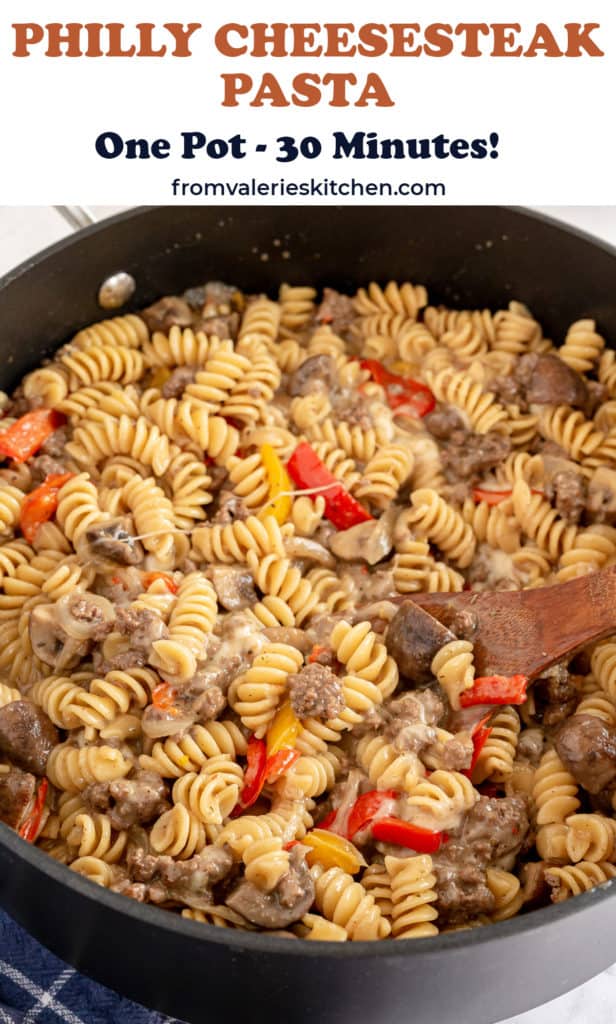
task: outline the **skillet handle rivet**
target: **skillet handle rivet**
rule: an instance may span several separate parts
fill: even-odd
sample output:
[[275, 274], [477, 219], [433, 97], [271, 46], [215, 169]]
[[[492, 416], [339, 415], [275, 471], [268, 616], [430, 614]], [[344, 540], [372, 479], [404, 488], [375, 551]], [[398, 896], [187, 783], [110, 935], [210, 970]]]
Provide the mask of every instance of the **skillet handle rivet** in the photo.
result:
[[128, 272], [117, 272], [104, 280], [99, 289], [98, 294], [98, 304], [104, 309], [108, 310], [117, 309], [124, 305], [131, 298], [135, 291], [136, 287], [135, 279]]

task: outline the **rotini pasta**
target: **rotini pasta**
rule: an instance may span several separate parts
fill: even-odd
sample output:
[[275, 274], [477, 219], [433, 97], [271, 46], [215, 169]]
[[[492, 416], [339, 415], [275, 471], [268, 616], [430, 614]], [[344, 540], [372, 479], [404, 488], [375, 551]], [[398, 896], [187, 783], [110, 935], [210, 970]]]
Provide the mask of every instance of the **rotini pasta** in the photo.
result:
[[[616, 875], [616, 798], [601, 780], [602, 757], [576, 761], [570, 739], [609, 744], [616, 733], [616, 644], [611, 636], [533, 683], [522, 705], [463, 708], [482, 641], [446, 620], [456, 638], [414, 664], [423, 642], [405, 595], [544, 586], [616, 564], [616, 362], [594, 320], [579, 320], [556, 349], [521, 301], [494, 311], [429, 306], [423, 285], [371, 282], [352, 297], [291, 282], [280, 285], [276, 300], [212, 281], [154, 307], [84, 327], [48, 363], [29, 374], [14, 399], [0, 395], [3, 434], [41, 406], [52, 432], [26, 461], [5, 460], [0, 471], [0, 819], [18, 786], [31, 787], [25, 830], [47, 854], [99, 885], [164, 905], [197, 924], [278, 932], [312, 942], [412, 938], [500, 922], [551, 898], [558, 902]], [[536, 378], [546, 358], [571, 386], [572, 405], [543, 401]], [[69, 475], [30, 532], [26, 498], [60, 472]], [[432, 857], [403, 845], [419, 828], [431, 831]], [[22, 744], [37, 770], [23, 783]]]

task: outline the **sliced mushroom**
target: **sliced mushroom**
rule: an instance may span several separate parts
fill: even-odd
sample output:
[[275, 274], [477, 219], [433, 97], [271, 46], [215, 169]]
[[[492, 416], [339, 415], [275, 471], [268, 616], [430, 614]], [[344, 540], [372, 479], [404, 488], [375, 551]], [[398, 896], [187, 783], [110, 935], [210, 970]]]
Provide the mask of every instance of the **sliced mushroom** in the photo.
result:
[[132, 533], [132, 520], [127, 517], [121, 517], [100, 524], [91, 526], [85, 533], [85, 544], [82, 544], [83, 550], [80, 554], [93, 556], [100, 561], [124, 565], [137, 565], [143, 560], [144, 552], [141, 544], [137, 541]]
[[233, 611], [253, 606], [258, 600], [252, 577], [249, 571], [240, 567], [214, 564], [210, 566], [207, 572], [208, 577], [212, 582], [219, 602], [227, 611]]
[[59, 670], [72, 668], [88, 653], [89, 645], [87, 641], [81, 641], [69, 635], [58, 620], [57, 607], [53, 604], [37, 605], [31, 612], [29, 620], [29, 635], [34, 654], [43, 662]]
[[336, 562], [332, 554], [323, 545], [312, 539], [296, 536], [292, 536], [285, 539], [284, 545], [286, 554], [291, 558], [303, 559], [307, 561], [312, 561], [327, 568], [335, 568]]
[[65, 595], [57, 602], [56, 609], [57, 620], [62, 628], [72, 637], [78, 640], [92, 639], [96, 640], [101, 639], [109, 633], [115, 618], [115, 611], [111, 602], [101, 595], [88, 592], [76, 591]]
[[431, 664], [433, 657], [442, 646], [456, 639], [455, 635], [430, 614], [411, 601], [407, 601], [400, 608], [390, 623], [386, 637], [386, 644], [389, 654], [394, 658], [402, 675], [415, 684], [420, 685], [429, 683], [432, 679]]
[[346, 561], [362, 560], [372, 566], [383, 560], [392, 549], [394, 524], [397, 517], [397, 510], [391, 507], [379, 519], [366, 521], [333, 535], [330, 541], [331, 550], [339, 558]]
[[231, 892], [226, 901], [227, 906], [239, 913], [252, 923], [267, 929], [283, 929], [301, 918], [310, 908], [314, 900], [314, 883], [302, 853], [296, 848], [291, 852], [289, 871], [282, 877], [273, 891], [265, 892], [252, 882], [242, 879]]

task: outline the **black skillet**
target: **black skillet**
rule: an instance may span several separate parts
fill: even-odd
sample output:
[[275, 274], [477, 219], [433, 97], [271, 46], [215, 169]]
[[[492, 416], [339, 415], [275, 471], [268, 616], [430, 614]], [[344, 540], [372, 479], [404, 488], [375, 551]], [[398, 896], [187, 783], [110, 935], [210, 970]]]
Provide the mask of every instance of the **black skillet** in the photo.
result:
[[[374, 943], [320, 944], [212, 928], [102, 890], [29, 846], [0, 824], [0, 903], [40, 941], [81, 971], [148, 1006], [192, 1022], [379, 1024], [488, 1024], [546, 1002], [603, 970], [616, 959], [611, 929], [616, 919], [616, 890], [613, 883], [578, 898], [489, 927], [424, 940]], [[347, 291], [368, 280], [410, 280], [428, 285], [431, 301], [467, 308], [502, 308], [512, 297], [527, 303], [553, 339], [560, 340], [570, 321], [593, 316], [608, 339], [616, 339], [616, 249], [538, 215], [514, 209], [482, 207], [277, 207], [243, 208], [142, 208], [105, 221], [44, 251], [0, 281], [0, 344], [5, 361], [0, 386], [8, 389], [78, 328], [103, 316], [95, 298], [102, 281], [115, 271], [131, 272], [138, 285], [129, 308], [140, 308], [158, 297], [213, 278], [234, 282], [246, 291], [275, 293], [280, 282], [328, 284]]]

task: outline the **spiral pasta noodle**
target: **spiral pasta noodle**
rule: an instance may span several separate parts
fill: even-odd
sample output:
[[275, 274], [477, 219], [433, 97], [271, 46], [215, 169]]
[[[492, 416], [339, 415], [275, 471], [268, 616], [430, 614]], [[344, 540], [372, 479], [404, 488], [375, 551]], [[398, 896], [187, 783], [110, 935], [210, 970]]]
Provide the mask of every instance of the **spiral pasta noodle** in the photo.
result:
[[315, 306], [316, 290], [309, 286], [291, 286], [285, 283], [280, 286], [278, 297], [280, 308], [280, 335], [285, 336], [293, 336], [308, 325], [314, 314]]
[[616, 643], [609, 639], [597, 644], [591, 656], [591, 667], [593, 674], [599, 685], [612, 702], [616, 703]]
[[503, 431], [507, 418], [507, 412], [496, 400], [496, 396], [490, 392], [483, 392], [480, 386], [462, 372], [453, 372], [447, 368], [439, 372], [427, 371], [426, 376], [429, 385], [436, 397], [441, 401], [454, 405], [467, 416], [474, 430], [481, 434], [496, 430]]
[[119, 455], [128, 455], [139, 462], [151, 468], [157, 476], [163, 475], [168, 467], [172, 454], [168, 439], [159, 429], [142, 416], [135, 420], [125, 415], [114, 417], [96, 410], [90, 410], [79, 427], [75, 429], [72, 441], [67, 444], [66, 451], [81, 465], [97, 464], [108, 457]]
[[352, 877], [340, 868], [334, 867], [324, 872], [315, 882], [316, 906], [326, 919], [344, 928], [350, 940], [355, 941], [373, 940], [379, 938], [384, 938], [391, 932], [391, 925], [382, 915], [372, 895], [365, 890], [359, 882], [355, 882]]
[[263, 625], [273, 627], [279, 625], [292, 627], [301, 625], [315, 608], [319, 600], [318, 594], [314, 591], [309, 580], [303, 577], [300, 569], [292, 566], [290, 560], [285, 558], [278, 558], [273, 554], [261, 558], [253, 551], [249, 551], [245, 557], [253, 575], [255, 582], [264, 595], [263, 599], [254, 607], [253, 612]]
[[504, 782], [512, 772], [520, 728], [520, 718], [513, 707], [504, 707], [494, 715], [489, 724], [492, 731], [485, 743], [479, 755], [473, 775], [473, 780], [478, 783], [488, 778], [496, 782]]
[[566, 819], [566, 856], [571, 862], [576, 863], [583, 861], [595, 863], [606, 861], [614, 862], [616, 852], [616, 822], [612, 819], [597, 813], [584, 814], [578, 813], [572, 815]]
[[532, 796], [536, 810], [536, 820], [538, 825], [543, 825], [551, 823], [562, 823], [572, 814], [576, 811], [580, 804], [577, 794], [577, 785], [573, 777], [566, 769], [555, 750], [548, 750], [543, 755], [535, 774]]
[[111, 381], [123, 384], [129, 384], [137, 380], [142, 376], [144, 368], [144, 358], [141, 352], [123, 345], [97, 345], [74, 351], [67, 350], [60, 360], [61, 366], [68, 371], [68, 390], [72, 392], [83, 387], [88, 387], [103, 381]]
[[211, 758], [204, 764], [199, 773], [188, 772], [175, 782], [172, 793], [174, 803], [186, 807], [195, 818], [205, 825], [219, 825], [231, 813], [237, 802], [243, 778], [242, 768], [230, 759], [229, 755], [223, 754]]
[[432, 861], [429, 855], [399, 858], [389, 856], [385, 857], [385, 866], [390, 880], [392, 900], [392, 936], [396, 939], [405, 939], [427, 937], [438, 933], [438, 929], [433, 923], [438, 915], [437, 910], [431, 905], [436, 899], [435, 883], [436, 879], [432, 871]]
[[582, 319], [572, 324], [568, 331], [563, 344], [558, 351], [559, 357], [573, 369], [579, 372], [585, 372], [591, 369], [599, 359], [605, 344], [604, 338], [596, 332], [595, 320], [589, 319]]
[[366, 289], [360, 287], [355, 298], [355, 309], [362, 316], [378, 313], [402, 313], [415, 320], [420, 310], [427, 305], [428, 298], [426, 290], [423, 286], [415, 286], [407, 282], [400, 285], [394, 282], [389, 282], [383, 290], [376, 282], [371, 282]]
[[420, 535], [422, 534], [435, 544], [450, 558], [453, 563], [461, 568], [468, 566], [472, 560], [475, 552], [476, 541], [472, 530], [459, 513], [445, 502], [436, 491], [429, 488], [414, 490], [411, 499], [414, 511], [409, 517], [409, 523]]
[[439, 769], [432, 773], [429, 779], [417, 781], [406, 800], [409, 813], [413, 815], [413, 820], [418, 819], [434, 822], [432, 827], [445, 828], [448, 821], [457, 820], [459, 816], [470, 809], [479, 800], [479, 795], [468, 778], [458, 772]]
[[193, 534], [193, 544], [203, 559], [207, 562], [231, 563], [236, 562], [245, 563], [249, 552], [254, 552], [260, 559], [269, 554], [284, 557], [284, 545], [279, 525], [273, 516], [265, 516], [262, 521], [255, 516], [250, 516], [244, 521], [237, 521], [224, 526], [220, 525], [206, 526], [196, 529]]
[[577, 864], [560, 867], [550, 865], [546, 872], [546, 880], [552, 887], [552, 899], [556, 902], [561, 902], [573, 896], [589, 890], [608, 881], [616, 875], [616, 866], [606, 863], [589, 863], [582, 861]]
[[150, 834], [150, 840], [152, 848], [156, 853], [173, 857], [182, 860], [186, 860], [203, 850], [207, 843], [207, 837], [204, 825], [194, 817], [183, 804], [177, 803], [171, 809], [163, 813], [156, 821], [152, 827]]
[[65, 743], [55, 746], [50, 754], [47, 766], [47, 772], [50, 780], [57, 788], [70, 793], [76, 793], [95, 782], [105, 782], [124, 777], [129, 771], [131, 766], [120, 750], [109, 746], [89, 747], [80, 749]]
[[155, 743], [150, 754], [141, 754], [139, 758], [140, 767], [158, 774], [165, 778], [179, 778], [186, 773], [191, 772], [197, 773], [210, 759], [225, 755], [232, 758], [246, 754], [247, 742], [243, 732], [235, 722], [228, 720], [223, 720], [194, 725], [182, 737], [172, 737]]
[[577, 527], [568, 525], [540, 494], [532, 494], [526, 481], [518, 480], [514, 485], [512, 495], [514, 515], [525, 533], [551, 560], [555, 560], [561, 555], [572, 549], [577, 541]]
[[410, 539], [397, 544], [393, 571], [394, 581], [396, 589], [399, 593], [411, 593], [427, 589], [428, 577], [434, 566], [434, 560], [431, 555], [429, 544], [425, 541]]
[[380, 450], [378, 454], [372, 457], [365, 467], [362, 479], [354, 492], [356, 497], [370, 503], [376, 507], [382, 509], [386, 508], [395, 498], [400, 488], [412, 473], [414, 462], [412, 452], [406, 447], [399, 445], [385, 445]]
[[592, 421], [587, 421], [581, 412], [572, 410], [565, 406], [558, 406], [554, 408], [548, 408], [541, 416], [539, 422], [539, 430], [545, 438], [553, 441], [566, 451], [571, 457], [577, 460], [596, 451], [603, 442], [603, 435], [595, 429]]
[[133, 515], [138, 533], [145, 548], [157, 556], [161, 562], [169, 559], [173, 552], [175, 522], [173, 505], [164, 492], [151, 478], [144, 479], [137, 474], [123, 487], [123, 498]]
[[143, 354], [146, 367], [200, 366], [204, 365], [211, 351], [218, 343], [218, 338], [214, 343], [201, 331], [196, 333], [190, 328], [181, 329], [178, 325], [173, 325], [167, 335], [161, 332], [155, 332], [151, 339], [143, 343]]
[[459, 709], [459, 700], [461, 693], [470, 688], [474, 681], [473, 646], [471, 642], [466, 640], [454, 640], [441, 647], [434, 657], [431, 664], [431, 670], [447, 694], [451, 706]]
[[521, 888], [519, 879], [510, 872], [495, 868], [488, 868], [486, 872], [486, 879], [487, 885], [495, 899], [495, 908], [491, 915], [491, 919], [496, 922], [506, 920], [518, 913], [524, 903], [524, 894]]
[[288, 676], [293, 672], [297, 672], [303, 663], [302, 654], [288, 644], [266, 644], [254, 660], [248, 671], [233, 684], [229, 697], [231, 705], [246, 727], [258, 737], [263, 736], [280, 702], [287, 685]]
[[408, 752], [399, 752], [382, 736], [368, 734], [359, 741], [356, 752], [357, 760], [377, 789], [393, 789], [410, 792], [423, 772], [423, 768], [416, 755]]

